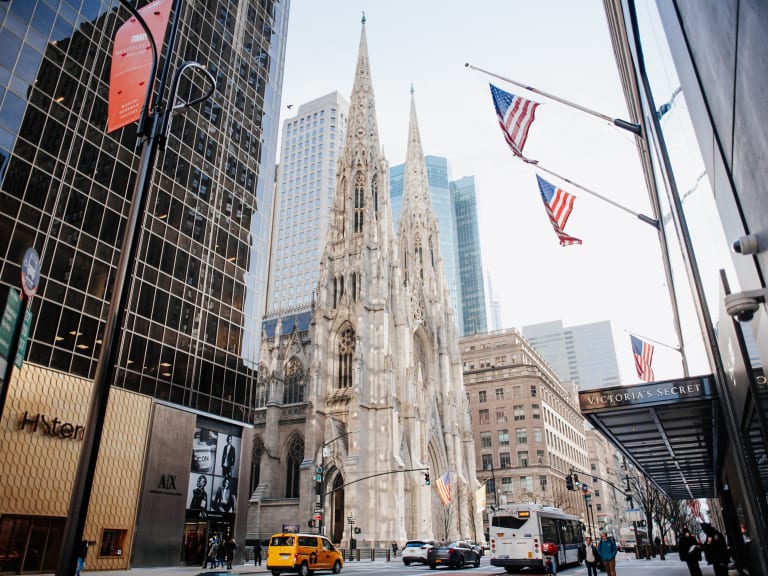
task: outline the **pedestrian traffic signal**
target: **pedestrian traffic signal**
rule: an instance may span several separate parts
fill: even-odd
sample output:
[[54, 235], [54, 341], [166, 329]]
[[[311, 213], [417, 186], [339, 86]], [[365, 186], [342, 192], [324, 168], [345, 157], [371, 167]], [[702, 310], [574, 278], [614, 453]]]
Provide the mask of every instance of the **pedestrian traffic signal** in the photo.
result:
[[424, 476], [425, 485], [428, 486], [430, 486], [430, 475], [429, 473], [425, 473]]
[[322, 466], [317, 465], [316, 468], [315, 472], [314, 479], [316, 482], [322, 482], [323, 470]]
[[566, 483], [566, 486], [567, 490], [571, 491], [575, 490], [573, 479], [572, 475], [567, 475], [565, 479]]
[[308, 519], [308, 527], [310, 528], [314, 528], [315, 524], [315, 523], [314, 519], [310, 519], [309, 521]]

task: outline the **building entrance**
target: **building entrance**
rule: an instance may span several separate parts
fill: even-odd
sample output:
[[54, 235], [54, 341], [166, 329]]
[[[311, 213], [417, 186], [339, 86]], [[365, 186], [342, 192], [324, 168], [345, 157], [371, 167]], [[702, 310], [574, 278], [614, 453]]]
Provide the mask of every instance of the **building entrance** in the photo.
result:
[[29, 572], [54, 572], [60, 553], [64, 527], [66, 519], [60, 518], [25, 516], [9, 516], [0, 519], [0, 572], [24, 573]]

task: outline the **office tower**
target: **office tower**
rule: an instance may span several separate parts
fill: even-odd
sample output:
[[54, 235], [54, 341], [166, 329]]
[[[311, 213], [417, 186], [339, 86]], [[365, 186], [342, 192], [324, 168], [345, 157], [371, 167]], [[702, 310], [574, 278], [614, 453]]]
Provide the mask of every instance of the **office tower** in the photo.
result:
[[491, 322], [491, 331], [501, 330], [503, 325], [501, 318], [501, 304], [493, 292], [491, 274], [489, 270], [487, 273], [487, 280], [489, 303]]
[[610, 322], [604, 321], [567, 327], [563, 327], [561, 320], [522, 327], [523, 335], [563, 379], [574, 381], [579, 390], [620, 385], [620, 379]]
[[[264, 288], [288, 5], [270, 0], [182, 2], [170, 74], [188, 59], [200, 62], [217, 80], [213, 98], [172, 118], [166, 145], [157, 159], [145, 213], [138, 226], [138, 255], [130, 282], [125, 322], [117, 327], [118, 351], [84, 536], [96, 544], [88, 559], [89, 570], [203, 562], [197, 545], [213, 532], [236, 535], [236, 518], [247, 508], [252, 406], [257, 395], [255, 370]], [[18, 286], [20, 260], [27, 247], [36, 248], [41, 260], [41, 284], [31, 304], [33, 318], [24, 368], [13, 373], [0, 429], [5, 490], [0, 496], [0, 550], [19, 550], [17, 564], [3, 563], [3, 570], [53, 571], [80, 453], [97, 362], [127, 215], [139, 164], [135, 123], [107, 134], [107, 98], [115, 32], [131, 15], [115, 1], [0, 2], [0, 69], [3, 89], [0, 104], [0, 151], [3, 161], [0, 189], [0, 280], [5, 289]], [[202, 74], [186, 72], [180, 79], [180, 99], [205, 90]], [[239, 507], [216, 506], [216, 493], [227, 483]], [[223, 452], [237, 455], [234, 465], [222, 461]]]
[[282, 134], [280, 167], [277, 182], [267, 304], [267, 311], [310, 305], [318, 277], [320, 258], [324, 244], [335, 187], [336, 166], [344, 141], [349, 104], [337, 91], [300, 106], [295, 116], [284, 121]]
[[450, 183], [451, 195], [454, 208], [456, 232], [456, 250], [460, 283], [462, 325], [461, 335], [485, 333], [487, 328], [486, 306], [481, 248], [480, 243], [475, 181], [473, 176], [467, 176]]
[[[485, 332], [487, 327], [478, 220], [474, 177], [464, 177], [455, 181], [450, 181], [450, 169], [446, 158], [434, 156], [425, 156], [429, 184], [433, 208], [439, 220], [441, 252], [444, 260], [444, 266], [460, 334]], [[396, 223], [399, 217], [403, 191], [404, 163], [390, 168], [390, 193], [393, 217]]]
[[[389, 194], [389, 165], [381, 149], [365, 28], [363, 24], [349, 110], [348, 127], [336, 177], [336, 190], [321, 258], [316, 302], [306, 314], [295, 312], [269, 319], [260, 353], [259, 378], [268, 384], [269, 396], [254, 425], [261, 480], [250, 499], [249, 534], [266, 535], [279, 531], [285, 523], [302, 525], [320, 509], [320, 531], [346, 548], [354, 544], [349, 518], [365, 531], [365, 540], [375, 549], [416, 537], [447, 539], [464, 536], [480, 539], [470, 425], [460, 375], [458, 340], [443, 269], [437, 219], [433, 210], [415, 108], [412, 99], [399, 237], [395, 238]], [[436, 488], [440, 478], [446, 479], [451, 507], [446, 506]], [[434, 481], [425, 486], [424, 473], [430, 473]]]

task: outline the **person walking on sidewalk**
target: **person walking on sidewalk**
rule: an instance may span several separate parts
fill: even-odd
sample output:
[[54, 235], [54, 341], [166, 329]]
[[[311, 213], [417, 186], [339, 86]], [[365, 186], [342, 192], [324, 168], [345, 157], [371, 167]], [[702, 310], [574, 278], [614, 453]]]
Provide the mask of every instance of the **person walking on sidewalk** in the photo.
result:
[[261, 565], [262, 557], [262, 547], [259, 540], [257, 540], [254, 547], [255, 563], [255, 564], [260, 566]]
[[701, 549], [697, 540], [686, 526], [678, 542], [679, 556], [681, 561], [686, 562], [690, 576], [702, 576], [702, 572], [699, 563], [701, 559]]
[[709, 523], [702, 523], [701, 528], [707, 536], [704, 552], [708, 564], [712, 564], [716, 576], [727, 576], [730, 557], [724, 535]]
[[587, 570], [587, 576], [597, 576], [597, 566], [599, 558], [597, 548], [593, 543], [590, 536], [585, 536], [585, 542], [578, 548], [578, 563], [585, 562]]
[[607, 534], [603, 532], [601, 535], [601, 540], [597, 547], [598, 554], [606, 570], [607, 576], [616, 576], [615, 564], [616, 564], [617, 547], [614, 541], [608, 538]]

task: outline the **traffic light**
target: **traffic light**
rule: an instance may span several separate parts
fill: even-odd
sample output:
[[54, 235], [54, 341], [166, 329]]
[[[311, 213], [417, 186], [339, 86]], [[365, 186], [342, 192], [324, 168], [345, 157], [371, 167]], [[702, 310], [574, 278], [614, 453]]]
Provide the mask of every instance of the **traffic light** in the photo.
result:
[[323, 468], [322, 466], [318, 465], [315, 470], [314, 481], [315, 479], [315, 494], [322, 495]]
[[573, 479], [573, 476], [569, 474], [565, 478], [567, 490], [571, 491], [575, 490]]
[[310, 528], [314, 528], [315, 526], [315, 521], [314, 519], [310, 519], [309, 521], [308, 519], [308, 527]]
[[425, 473], [424, 476], [425, 485], [428, 486], [430, 486], [430, 475], [429, 473]]
[[578, 488], [581, 484], [579, 480], [578, 475], [574, 473], [575, 474], [572, 474], [575, 487]]

